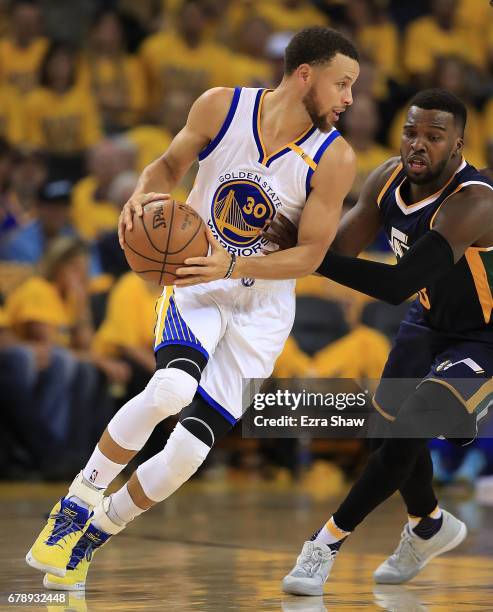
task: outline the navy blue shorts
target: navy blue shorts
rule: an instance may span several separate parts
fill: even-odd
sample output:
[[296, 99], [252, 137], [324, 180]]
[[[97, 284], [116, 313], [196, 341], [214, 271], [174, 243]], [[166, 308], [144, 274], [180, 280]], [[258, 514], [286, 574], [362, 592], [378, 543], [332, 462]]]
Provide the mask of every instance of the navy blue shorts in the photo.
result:
[[420, 385], [431, 382], [443, 385], [464, 405], [466, 418], [477, 420], [486, 415], [488, 406], [493, 405], [493, 332], [487, 330], [463, 333], [449, 333], [433, 330], [427, 326], [420, 315], [421, 306], [415, 303], [411, 307], [407, 315], [401, 324], [373, 400], [374, 407], [389, 421], [393, 421], [403, 403]]

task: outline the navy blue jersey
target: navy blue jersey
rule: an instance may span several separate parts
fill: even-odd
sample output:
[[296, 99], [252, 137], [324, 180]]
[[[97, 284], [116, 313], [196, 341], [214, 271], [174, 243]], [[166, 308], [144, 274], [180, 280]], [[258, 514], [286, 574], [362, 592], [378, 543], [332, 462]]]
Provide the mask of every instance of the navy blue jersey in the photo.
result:
[[[421, 308], [417, 309], [421, 324], [425, 324], [434, 329], [449, 332], [462, 332], [478, 330], [493, 330], [493, 245], [485, 248], [469, 247], [463, 256], [451, 270], [429, 286], [422, 289], [419, 293]], [[493, 184], [475, 168], [463, 160], [460, 166], [444, 187], [432, 195], [416, 203], [409, 203], [409, 184], [401, 162], [397, 166], [379, 195], [377, 201], [381, 211], [385, 233], [395, 254], [398, 259], [432, 227], [438, 211], [447, 198], [470, 185], [479, 184], [486, 186], [493, 190]], [[491, 212], [493, 216], [493, 196]]]

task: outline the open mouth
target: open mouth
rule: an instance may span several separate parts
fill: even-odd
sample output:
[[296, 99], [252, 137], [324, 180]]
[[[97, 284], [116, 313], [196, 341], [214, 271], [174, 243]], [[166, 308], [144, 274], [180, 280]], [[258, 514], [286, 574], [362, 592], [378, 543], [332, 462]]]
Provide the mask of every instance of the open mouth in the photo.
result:
[[419, 173], [424, 171], [428, 168], [427, 164], [424, 159], [418, 158], [411, 158], [407, 163], [409, 169], [410, 169], [414, 172], [415, 172]]
[[333, 109], [332, 112], [332, 117], [333, 121], [338, 121], [340, 116], [344, 111], [345, 110], [339, 110]]

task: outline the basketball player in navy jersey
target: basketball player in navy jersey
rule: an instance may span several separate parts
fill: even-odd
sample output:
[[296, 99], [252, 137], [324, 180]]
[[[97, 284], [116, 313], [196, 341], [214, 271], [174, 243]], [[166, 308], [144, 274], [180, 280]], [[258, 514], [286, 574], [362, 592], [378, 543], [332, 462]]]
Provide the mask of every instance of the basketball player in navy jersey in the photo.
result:
[[[91, 457], [61, 500], [54, 507], [45, 526], [25, 558], [32, 567], [45, 572], [44, 585], [50, 589], [83, 590], [93, 552], [151, 506], [167, 498], [195, 473], [216, 441], [232, 427], [242, 415], [242, 378], [268, 378], [290, 332], [294, 317], [294, 278], [312, 273], [318, 267], [336, 232], [342, 204], [355, 175], [355, 154], [333, 125], [352, 100], [351, 88], [359, 73], [358, 54], [350, 40], [328, 28], [313, 26], [296, 34], [286, 49], [285, 76], [275, 91], [249, 88], [216, 88], [205, 93], [193, 104], [185, 127], [175, 138], [166, 152], [143, 171], [134, 194], [123, 209], [118, 232], [123, 245], [125, 228], [132, 228], [133, 214], [141, 215], [144, 204], [165, 199], [198, 157], [200, 167], [188, 202], [200, 213], [216, 241], [215, 253], [226, 252], [225, 267], [214, 283], [196, 287], [176, 287], [172, 294], [167, 290], [158, 301], [155, 345], [156, 371], [145, 389], [122, 407], [109, 423]], [[104, 491], [142, 447], [157, 424], [168, 416], [180, 413], [180, 419], [162, 451], [140, 465], [123, 488], [106, 498]], [[261, 232], [280, 210], [299, 227], [299, 242], [294, 248], [264, 257], [254, 257], [270, 246]]]
[[[389, 159], [368, 177], [356, 206], [344, 217], [333, 244], [318, 270], [319, 274], [378, 299], [397, 305], [417, 291], [418, 295], [401, 325], [373, 401], [378, 422], [372, 453], [364, 471], [331, 519], [306, 542], [293, 570], [283, 579], [283, 590], [293, 594], [320, 595], [342, 543], [369, 513], [398, 490], [406, 503], [409, 518], [396, 551], [373, 573], [376, 583], [399, 584], [412, 579], [432, 558], [457, 546], [467, 534], [466, 525], [438, 506], [432, 486], [432, 465], [427, 440], [441, 435], [458, 443], [469, 443], [477, 434], [477, 422], [493, 402], [493, 182], [463, 159], [462, 153], [466, 111], [462, 101], [444, 90], [428, 90], [417, 94], [411, 103], [402, 135], [400, 158]], [[353, 258], [371, 243], [382, 226], [399, 261], [395, 266]]]

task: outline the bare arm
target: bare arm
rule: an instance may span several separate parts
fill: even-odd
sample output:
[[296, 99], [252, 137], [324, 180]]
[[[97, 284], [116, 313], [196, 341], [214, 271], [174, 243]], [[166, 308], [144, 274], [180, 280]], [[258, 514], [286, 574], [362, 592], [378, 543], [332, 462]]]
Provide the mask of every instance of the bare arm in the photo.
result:
[[125, 228], [131, 229], [133, 213], [142, 216], [143, 206], [152, 201], [166, 199], [174, 187], [178, 184], [199, 154], [216, 135], [222, 126], [232, 100], [233, 90], [228, 88], [214, 88], [204, 93], [195, 101], [190, 110], [186, 125], [175, 137], [164, 154], [144, 168], [133, 194], [122, 210], [119, 221], [118, 230], [120, 244], [123, 248]]
[[[388, 160], [373, 171], [364, 182], [357, 204], [344, 215], [339, 225], [336, 236], [330, 247], [331, 251], [350, 256], [356, 256], [372, 243], [382, 225], [382, 220], [377, 200], [382, 189], [400, 161], [395, 157]], [[298, 228], [280, 213], [275, 218], [269, 227], [262, 235], [283, 250], [297, 245]]]
[[330, 249], [337, 253], [350, 256], [357, 256], [373, 242], [382, 225], [382, 219], [377, 200], [382, 189], [400, 161], [395, 157], [388, 160], [371, 172], [363, 185], [357, 202], [354, 207], [347, 212], [342, 219], [335, 238]]
[[[287, 279], [301, 277], [314, 272], [335, 236], [343, 201], [351, 186], [355, 175], [355, 156], [350, 146], [341, 138], [336, 140], [323, 156], [312, 178], [312, 190], [301, 215], [298, 236], [298, 243], [294, 247], [271, 254], [267, 257], [238, 257], [232, 278]], [[224, 278], [232, 261], [231, 256], [212, 236], [209, 231], [208, 236], [213, 248], [212, 256], [186, 259], [187, 268], [178, 268], [177, 274], [184, 277], [176, 281], [176, 285], [182, 286], [196, 284]]]
[[232, 278], [243, 278], [285, 279], [303, 277], [315, 271], [333, 240], [337, 230], [343, 201], [350, 189], [354, 179], [356, 164], [354, 152], [342, 138], [335, 141], [322, 158], [312, 178], [312, 189], [300, 218], [297, 246], [271, 254], [267, 257], [239, 257]]

